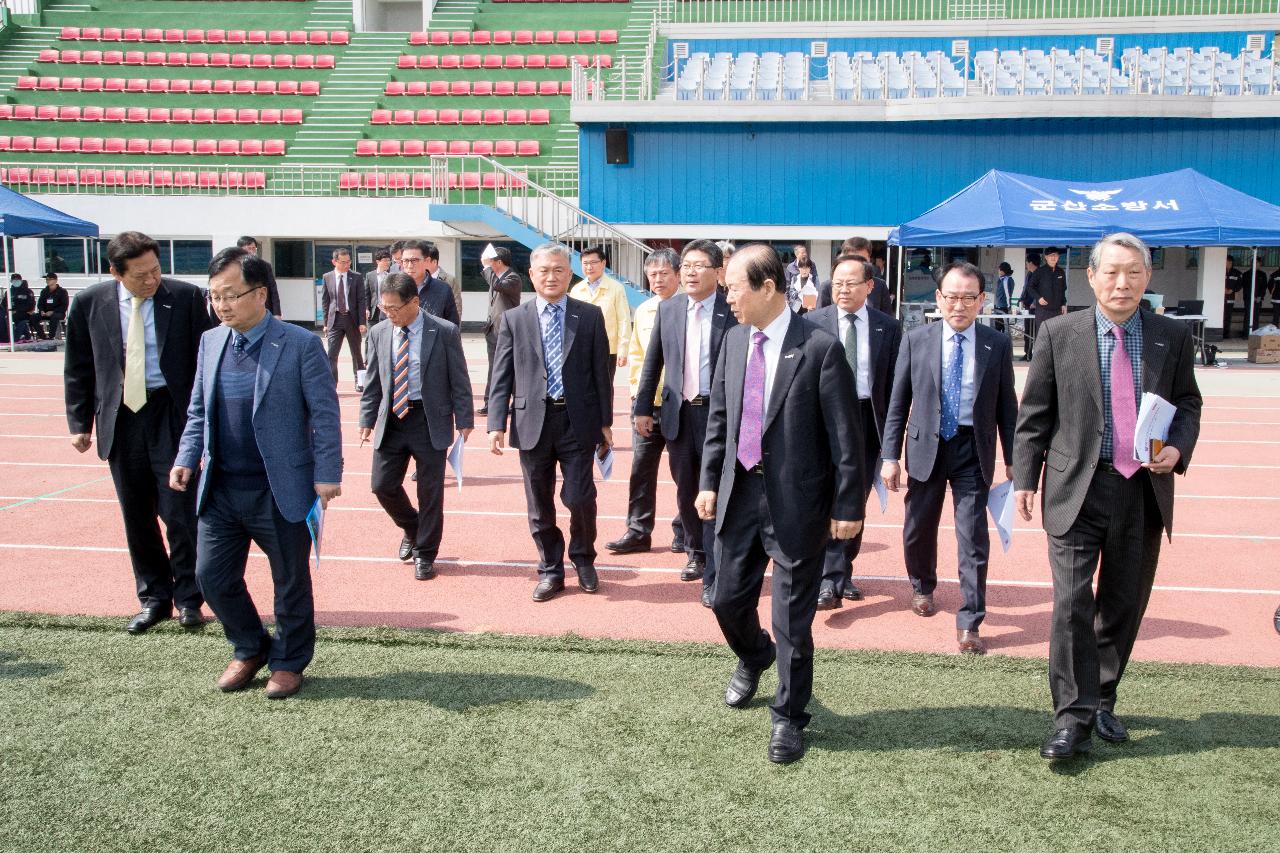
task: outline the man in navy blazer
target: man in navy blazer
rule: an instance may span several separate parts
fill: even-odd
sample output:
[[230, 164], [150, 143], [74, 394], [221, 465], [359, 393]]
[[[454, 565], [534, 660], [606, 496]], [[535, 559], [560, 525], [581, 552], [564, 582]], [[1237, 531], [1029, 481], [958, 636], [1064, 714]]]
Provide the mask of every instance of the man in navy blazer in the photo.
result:
[[[771, 710], [773, 727], [767, 754], [771, 761], [788, 764], [804, 755], [803, 730], [811, 718], [806, 709], [812, 690], [813, 660], [812, 628], [827, 538], [848, 539], [860, 530], [864, 512], [861, 427], [854, 415], [852, 374], [839, 341], [787, 307], [784, 266], [773, 248], [755, 244], [736, 251], [727, 267], [728, 301], [740, 324], [726, 333], [714, 376], [699, 494], [695, 502], [702, 518], [716, 520], [717, 578], [712, 593], [712, 611], [739, 662], [724, 696], [727, 706], [744, 709], [756, 692], [761, 673], [777, 659], [779, 685]], [[772, 580], [772, 637], [761, 628], [758, 609], [764, 573], [771, 558], [774, 565]]]
[[913, 588], [912, 611], [925, 618], [937, 612], [932, 598], [936, 583], [938, 525], [948, 484], [952, 492], [958, 552], [958, 570], [963, 602], [956, 615], [958, 651], [969, 655], [986, 653], [978, 631], [985, 616], [986, 579], [990, 546], [986, 515], [987, 499], [995, 471], [995, 440], [998, 433], [1003, 451], [1006, 478], [1012, 479], [1013, 436], [1017, 413], [1010, 338], [975, 321], [983, 303], [983, 276], [976, 266], [959, 260], [945, 268], [936, 296], [944, 321], [913, 329], [903, 339], [896, 365], [893, 391], [884, 428], [882, 475], [890, 491], [899, 491], [900, 463], [905, 433], [908, 482], [905, 501], [904, 558]]
[[[316, 335], [278, 320], [267, 312], [267, 269], [264, 261], [236, 247], [220, 251], [210, 263], [210, 299], [224, 325], [203, 335], [186, 426], [169, 482], [173, 489], [187, 490], [198, 469], [201, 473], [197, 494], [198, 533], [197, 580], [234, 649], [234, 657], [217, 684], [224, 691], [244, 689], [264, 665], [269, 665], [268, 698], [284, 698], [297, 692], [315, 649], [314, 605], [309, 567], [311, 537], [306, 518], [317, 499], [322, 507], [341, 493], [342, 459], [339, 407], [325, 352]], [[243, 579], [251, 540], [268, 556], [274, 587], [275, 636], [267, 635]]]
[[[669, 446], [670, 464], [677, 491], [677, 505], [685, 533], [686, 565], [680, 577], [685, 581], [702, 580], [701, 602], [710, 608], [716, 572], [711, 525], [700, 518], [694, 504], [699, 489], [712, 379], [725, 332], [737, 324], [724, 295], [717, 287], [723, 261], [722, 249], [711, 240], [695, 240], [686, 245], [682, 253], [681, 276], [685, 290], [660, 305], [645, 358], [634, 408], [637, 432], [646, 438], [653, 430], [654, 401], [660, 377], [663, 381], [661, 411], [667, 414], [659, 420], [659, 427]], [[696, 344], [698, 354], [686, 351]]]
[[417, 240], [409, 240], [404, 243], [400, 263], [404, 272], [413, 278], [418, 289], [420, 306], [429, 313], [446, 320], [460, 327], [461, 319], [452, 290], [449, 286], [431, 274], [431, 267], [438, 269], [439, 253], [437, 246], [427, 241]]
[[612, 448], [612, 391], [608, 376], [609, 348], [601, 309], [566, 295], [572, 272], [570, 251], [561, 244], [547, 242], [531, 252], [529, 274], [537, 298], [502, 313], [491, 378], [488, 424], [491, 452], [501, 456], [510, 415], [510, 444], [519, 450], [527, 502], [530, 529], [540, 554], [539, 579], [532, 600], [547, 601], [564, 590], [564, 537], [556, 522], [554, 499], [555, 469], [558, 462], [563, 480], [560, 497], [570, 512], [569, 552], [582, 592], [595, 593], [599, 584], [595, 567], [596, 491], [593, 476], [593, 454]]
[[[835, 260], [830, 285], [835, 303], [811, 313], [806, 317], [843, 342], [846, 357], [854, 373], [857, 416], [862, 427], [863, 441], [864, 503], [869, 496], [879, 471], [878, 462], [901, 334], [900, 326], [896, 319], [868, 305], [868, 296], [875, 284], [875, 266], [858, 255], [841, 255]], [[819, 611], [842, 607], [842, 599], [861, 600], [862, 594], [854, 582], [852, 574], [853, 562], [859, 555], [864, 529], [850, 540], [831, 540], [827, 547], [822, 584], [817, 604]]]
[[[360, 442], [373, 438], [372, 491], [383, 508], [404, 533], [399, 552], [400, 560], [414, 559], [416, 580], [431, 580], [443, 530], [444, 475], [446, 452], [454, 442], [454, 425], [464, 442], [473, 429], [472, 393], [459, 327], [422, 311], [413, 279], [404, 273], [388, 274], [380, 288], [378, 304], [388, 318], [371, 328], [368, 338], [368, 371], [359, 414]], [[416, 462], [418, 509], [413, 507], [402, 483], [410, 458]]]

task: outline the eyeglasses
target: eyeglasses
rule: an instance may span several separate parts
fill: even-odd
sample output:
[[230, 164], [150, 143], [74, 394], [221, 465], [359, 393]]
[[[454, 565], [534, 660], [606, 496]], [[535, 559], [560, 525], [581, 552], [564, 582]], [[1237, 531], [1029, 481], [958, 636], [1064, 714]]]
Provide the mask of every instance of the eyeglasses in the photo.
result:
[[423, 257], [402, 257], [400, 261], [401, 266], [411, 264], [424, 263], [427, 259]]
[[983, 296], [974, 294], [956, 295], [943, 294], [939, 293], [939, 300], [949, 305], [954, 305], [961, 303], [967, 307], [972, 306], [980, 300]]
[[708, 270], [718, 268], [709, 263], [695, 262], [685, 262], [680, 265], [681, 272], [692, 272], [700, 274]]
[[396, 314], [410, 306], [412, 302], [401, 303], [400, 305], [394, 306], [390, 306], [380, 302], [379, 307], [382, 312], [388, 316]]
[[250, 293], [261, 288], [259, 287], [254, 287], [237, 294], [223, 296], [210, 294], [209, 300], [213, 305], [225, 304], [229, 305], [235, 303], [240, 299]]
[[580, 261], [581, 265], [586, 266], [594, 266], [602, 264], [602, 260], [598, 259], [592, 259], [582, 258]]
[[844, 289], [853, 289], [867, 284], [865, 280], [854, 281], [842, 280], [833, 280], [831, 286], [833, 290]]

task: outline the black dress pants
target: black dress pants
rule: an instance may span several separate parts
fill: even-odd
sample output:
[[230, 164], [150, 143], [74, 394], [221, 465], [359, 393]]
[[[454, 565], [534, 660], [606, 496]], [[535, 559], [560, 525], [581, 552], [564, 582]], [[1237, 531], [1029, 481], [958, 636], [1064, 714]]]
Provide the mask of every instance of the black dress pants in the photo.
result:
[[[196, 489], [180, 492], [169, 488], [168, 482], [186, 412], [178, 412], [167, 389], [150, 392], [147, 404], [136, 414], [122, 404], [117, 415], [113, 444], [108, 461], [123, 517], [126, 540], [135, 577], [138, 597], [143, 608], [199, 608], [204, 601], [196, 581]], [[168, 545], [167, 552], [158, 521], [164, 522]]]
[[493, 362], [496, 349], [497, 339], [497, 330], [496, 325], [486, 329], [485, 334], [487, 356], [486, 381], [484, 395], [484, 404], [487, 408], [490, 392]]
[[334, 312], [332, 325], [326, 330], [327, 352], [333, 377], [336, 384], [339, 378], [338, 363], [343, 341], [347, 342], [350, 350], [355, 371], [362, 371], [365, 366], [363, 357], [361, 336], [355, 316], [349, 313]]
[[677, 507], [684, 529], [686, 553], [691, 559], [705, 560], [703, 586], [711, 586], [715, 582], [717, 566], [714, 548], [710, 547], [714, 541], [714, 521], [702, 521], [694, 505], [699, 489], [709, 407], [708, 403], [696, 405], [684, 400], [678, 409], [679, 425], [677, 437], [668, 443], [669, 462], [677, 490]]
[[[1128, 661], [1150, 596], [1161, 546], [1162, 522], [1146, 469], [1125, 480], [1109, 463], [1099, 463], [1075, 522], [1064, 536], [1049, 536], [1049, 556], [1053, 579], [1054, 601], [1050, 647], [1050, 683], [1055, 709], [1055, 728], [1090, 729], [1097, 710], [1114, 710], [1118, 685]], [[1094, 573], [1098, 576], [1096, 595], [1093, 588]]]
[[[722, 508], [724, 523], [716, 540], [718, 575], [712, 594], [712, 610], [731, 649], [746, 666], [763, 670], [768, 664], [772, 647], [776, 644], [779, 685], [770, 711], [774, 723], [787, 721], [803, 729], [811, 719], [806, 709], [812, 693], [813, 671], [812, 624], [815, 616], [823, 558], [821, 545], [812, 555], [798, 560], [786, 556], [777, 543], [761, 475], [746, 472], [739, 466], [732, 494], [718, 497], [729, 502]], [[771, 558], [774, 564], [771, 584], [773, 641], [760, 625], [758, 609], [764, 574]]]
[[958, 553], [958, 572], [963, 601], [955, 617], [958, 630], [977, 630], [985, 617], [985, 597], [990, 545], [986, 514], [987, 499], [990, 486], [983, 478], [972, 427], [963, 427], [951, 440], [940, 440], [934, 466], [928, 481], [922, 481], [908, 477], [903, 536], [905, 561], [914, 592], [918, 594], [931, 594], [937, 585], [937, 552], [940, 519], [948, 484], [951, 488]]
[[[841, 595], [852, 582], [853, 562], [859, 555], [866, 523], [852, 539], [842, 540], [831, 539], [827, 544], [824, 557], [823, 586], [830, 585], [837, 596]], [[864, 441], [862, 463], [865, 480], [863, 492], [863, 502], [865, 506], [873, 488], [874, 478], [878, 477], [880, 469], [879, 459], [881, 447], [873, 410], [870, 400], [863, 400], [859, 403], [862, 419]]]
[[[390, 413], [387, 417], [382, 444], [374, 450], [371, 475], [371, 488], [379, 503], [395, 523], [414, 544], [413, 556], [433, 562], [437, 557], [442, 536], [445, 451], [433, 448], [420, 401], [411, 401], [408, 412], [403, 420]], [[416, 464], [417, 477], [416, 486], [418, 506], [415, 510], [403, 485], [408, 463], [411, 457]]]
[[[632, 428], [633, 457], [629, 481], [629, 498], [627, 520], [628, 530], [642, 536], [651, 536], [655, 526], [657, 482], [663, 450], [668, 443], [661, 431], [661, 407], [655, 407], [653, 411], [653, 427], [648, 437], [642, 436]], [[683, 536], [683, 522], [678, 512], [672, 523], [673, 537]]]
[[594, 565], [596, 556], [595, 542], [597, 529], [597, 494], [593, 474], [593, 447], [583, 447], [574, 436], [565, 407], [546, 403], [547, 410], [540, 438], [534, 448], [520, 451], [530, 530], [540, 557], [539, 575], [544, 579], [564, 576], [565, 538], [556, 521], [554, 494], [557, 462], [562, 478], [560, 498], [570, 513], [569, 557], [576, 566]]

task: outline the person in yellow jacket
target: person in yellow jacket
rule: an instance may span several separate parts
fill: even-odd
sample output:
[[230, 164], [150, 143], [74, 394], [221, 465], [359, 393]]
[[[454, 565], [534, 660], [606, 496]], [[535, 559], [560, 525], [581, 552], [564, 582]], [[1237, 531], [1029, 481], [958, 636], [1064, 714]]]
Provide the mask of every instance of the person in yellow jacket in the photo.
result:
[[605, 270], [604, 250], [596, 245], [582, 250], [580, 257], [584, 278], [575, 284], [569, 294], [573, 298], [587, 302], [599, 308], [603, 312], [611, 359], [608, 368], [609, 381], [612, 388], [617, 367], [626, 366], [632, 326], [631, 311], [623, 284], [603, 274]]

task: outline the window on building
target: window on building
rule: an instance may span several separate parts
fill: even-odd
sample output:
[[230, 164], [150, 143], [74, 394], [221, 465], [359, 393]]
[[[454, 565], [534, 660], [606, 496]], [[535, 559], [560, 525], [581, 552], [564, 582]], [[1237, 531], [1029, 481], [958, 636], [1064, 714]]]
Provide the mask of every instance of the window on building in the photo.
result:
[[53, 272], [61, 274], [85, 275], [85, 240], [81, 238], [45, 238], [43, 245], [45, 258], [43, 273]]
[[[212, 240], [172, 240], [173, 267], [175, 275], [206, 276], [212, 257]], [[166, 241], [161, 241], [162, 249]]]
[[313, 246], [311, 241], [303, 240], [290, 240], [274, 239], [272, 243], [272, 255], [276, 278], [298, 278], [313, 279], [317, 277], [313, 257]]

